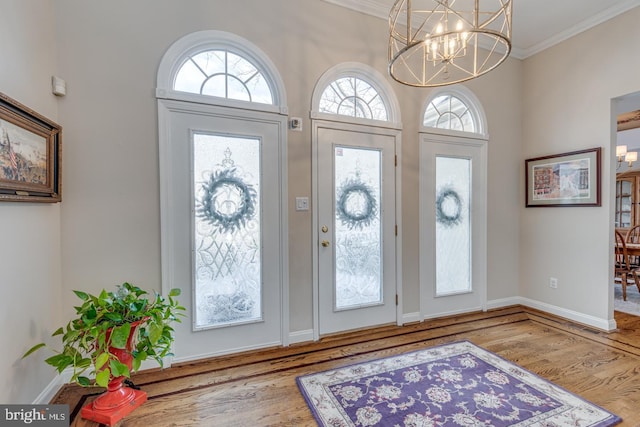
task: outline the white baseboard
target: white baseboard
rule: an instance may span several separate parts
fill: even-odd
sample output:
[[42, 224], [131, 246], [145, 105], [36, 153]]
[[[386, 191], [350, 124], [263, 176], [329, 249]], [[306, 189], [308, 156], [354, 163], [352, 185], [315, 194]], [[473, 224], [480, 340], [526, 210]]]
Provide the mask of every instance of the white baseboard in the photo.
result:
[[506, 298], [488, 301], [486, 306], [488, 310], [506, 307], [516, 305], [523, 305], [522, 298], [518, 297], [509, 297], [511, 298]]
[[[314, 341], [314, 332], [312, 328], [307, 330], [295, 331], [290, 333], [289, 338], [289, 343], [292, 344]], [[401, 326], [405, 324], [412, 323], [420, 322], [422, 320], [419, 312], [407, 313], [402, 315], [401, 322], [398, 326]]]
[[[31, 404], [38, 405], [44, 405], [49, 404], [61, 388], [67, 383], [71, 377], [71, 369], [68, 374], [65, 370], [62, 374], [61, 374], [54, 377], [51, 381], [42, 391], [35, 399]], [[65, 376], [67, 377], [65, 381]]]
[[[53, 378], [51, 381], [36, 398], [32, 403], [35, 404], [48, 404], [63, 386], [70, 382], [73, 372], [73, 368], [67, 368], [61, 373]], [[160, 367], [156, 361], [152, 359], [143, 361], [138, 372], [151, 369], [156, 369]], [[168, 359], [164, 359], [164, 366], [166, 367], [170, 366], [170, 362]]]
[[290, 332], [289, 337], [289, 343], [292, 344], [314, 341], [314, 334], [312, 329]]
[[[174, 363], [179, 363], [197, 361], [202, 359], [206, 359], [221, 356], [251, 351], [280, 346], [284, 344], [280, 341], [275, 341], [273, 342], [269, 342], [258, 345], [239, 347], [234, 348], [223, 351], [204, 353], [195, 355], [191, 355], [186, 357], [174, 357], [173, 360]], [[164, 365], [167, 367], [170, 365]]]
[[[617, 326], [614, 319], [603, 319], [581, 313], [523, 297], [512, 297], [488, 301], [486, 305], [486, 309], [493, 309], [516, 305], [522, 305], [533, 308], [589, 326], [602, 330], [609, 331], [615, 330]], [[34, 400], [33, 404], [48, 404], [63, 385], [69, 382], [72, 375], [72, 369], [67, 369], [53, 379]], [[292, 344], [313, 341], [313, 329], [291, 332], [289, 336], [289, 343]], [[405, 313], [402, 317], [403, 324], [419, 322], [424, 320], [419, 312]], [[204, 354], [182, 359], [173, 359], [173, 362], [182, 362], [212, 357], [221, 354]], [[153, 360], [148, 360], [142, 363], [140, 371], [157, 368], [160, 366]], [[464, 312], [450, 312], [424, 317], [429, 318], [460, 314]], [[170, 366], [172, 361], [166, 359], [165, 367]], [[251, 350], [250, 348], [238, 349], [244, 351]]]
[[606, 331], [611, 331], [618, 328], [614, 319], [604, 319], [567, 309], [550, 304], [527, 298], [521, 297], [508, 298], [490, 301], [487, 304], [487, 308], [491, 309], [504, 307], [518, 304], [543, 311], [572, 321]]
[[471, 307], [473, 308], [469, 308], [461, 310], [455, 310], [443, 312], [433, 313], [423, 315], [423, 320], [450, 316], [459, 315], [482, 310], [482, 307]]
[[522, 298], [522, 305], [523, 305], [543, 311], [586, 325], [594, 327], [601, 330], [608, 331], [615, 330], [617, 326], [614, 319], [604, 319], [559, 307], [549, 304], [526, 298]]
[[419, 312], [412, 312], [414, 313], [409, 313], [403, 314], [402, 319], [402, 325], [410, 323], [422, 322], [422, 319]]

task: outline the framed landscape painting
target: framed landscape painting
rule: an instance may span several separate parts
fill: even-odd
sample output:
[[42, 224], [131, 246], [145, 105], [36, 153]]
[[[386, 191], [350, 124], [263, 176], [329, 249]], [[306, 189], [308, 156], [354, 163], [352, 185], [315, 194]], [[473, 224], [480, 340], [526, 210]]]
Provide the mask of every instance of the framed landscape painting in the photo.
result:
[[526, 178], [526, 207], [555, 207], [578, 206], [601, 206], [601, 174], [600, 170], [601, 158], [601, 147], [535, 158], [525, 160]]
[[61, 201], [61, 127], [53, 122], [5, 95], [0, 93], [0, 201], [57, 202]]

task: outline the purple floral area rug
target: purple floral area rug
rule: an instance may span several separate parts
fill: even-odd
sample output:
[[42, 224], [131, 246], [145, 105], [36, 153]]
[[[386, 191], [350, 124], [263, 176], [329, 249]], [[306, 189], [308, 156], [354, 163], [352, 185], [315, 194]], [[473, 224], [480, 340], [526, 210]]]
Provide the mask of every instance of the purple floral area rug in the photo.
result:
[[613, 426], [622, 421], [619, 417], [577, 396], [502, 358], [467, 341], [463, 341], [303, 376], [297, 378], [298, 385], [320, 426], [388, 426], [392, 427], [479, 426], [600, 427]]

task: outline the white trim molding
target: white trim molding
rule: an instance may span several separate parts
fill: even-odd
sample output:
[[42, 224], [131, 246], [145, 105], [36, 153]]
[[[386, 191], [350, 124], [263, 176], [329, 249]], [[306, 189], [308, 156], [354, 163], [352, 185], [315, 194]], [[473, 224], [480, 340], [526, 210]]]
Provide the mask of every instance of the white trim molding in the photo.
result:
[[[449, 86], [436, 88], [430, 92], [429, 96], [425, 101], [421, 110], [421, 115], [419, 119], [421, 133], [442, 134], [440, 135], [484, 139], [482, 140], [489, 140], [487, 118], [481, 103], [474, 93], [464, 85], [459, 84]], [[428, 127], [424, 126], [424, 118], [426, 110], [431, 102], [438, 97], [447, 95], [455, 97], [461, 100], [467, 107], [474, 120], [474, 122], [478, 129], [475, 133]]]
[[[401, 111], [398, 100], [392, 87], [382, 74], [368, 65], [356, 62], [345, 62], [334, 66], [327, 70], [316, 83], [312, 96], [311, 118], [334, 121], [338, 121], [398, 129], [402, 129]], [[371, 85], [378, 93], [381, 97], [387, 109], [388, 120], [386, 121], [363, 119], [332, 114], [323, 113], [319, 111], [320, 100], [324, 91], [330, 84], [339, 79], [347, 77], [356, 77], [361, 79]]]
[[[287, 115], [287, 97], [284, 83], [275, 65], [266, 54], [251, 42], [237, 35], [223, 31], [211, 30], [206, 30], [187, 34], [172, 44], [163, 56], [158, 69], [156, 97], [160, 99], [170, 99], [248, 109], [256, 109], [262, 111], [278, 112]], [[187, 58], [201, 52], [216, 49], [224, 49], [236, 53], [254, 64], [263, 75], [272, 93], [273, 99], [273, 105], [253, 103], [177, 91], [173, 90], [173, 85], [176, 75]]]
[[515, 305], [521, 305], [532, 308], [570, 320], [578, 323], [596, 328], [607, 332], [615, 330], [617, 326], [615, 319], [605, 319], [589, 315], [571, 310], [535, 300], [523, 297], [512, 297], [496, 300], [488, 301], [487, 306], [488, 309], [495, 309]]
[[309, 330], [294, 331], [289, 333], [289, 344], [295, 344], [307, 342], [314, 342], [314, 329], [307, 329]]

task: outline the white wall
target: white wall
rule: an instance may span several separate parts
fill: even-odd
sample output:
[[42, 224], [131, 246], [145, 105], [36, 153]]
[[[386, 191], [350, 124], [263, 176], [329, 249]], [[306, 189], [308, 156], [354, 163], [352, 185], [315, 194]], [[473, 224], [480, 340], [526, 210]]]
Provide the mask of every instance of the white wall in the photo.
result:
[[[74, 299], [71, 289], [94, 291], [128, 280], [146, 288], [160, 289], [160, 254], [157, 115], [154, 93], [157, 67], [164, 52], [177, 38], [194, 31], [212, 29], [234, 32], [259, 46], [274, 61], [286, 84], [290, 114], [304, 118], [304, 133], [289, 133], [291, 330], [311, 329], [311, 215], [293, 210], [294, 196], [311, 196], [309, 111], [314, 84], [325, 70], [343, 61], [360, 61], [386, 75], [387, 22], [317, 0], [275, 0], [192, 0], [187, 3], [170, 0], [109, 1], [43, 0], [2, 0], [0, 18], [0, 90], [63, 125], [63, 204], [0, 204], [0, 251], [4, 288], [11, 298], [1, 298], [2, 336], [13, 344], [0, 353], [1, 402], [31, 402], [53, 375], [39, 360], [19, 361], [19, 357], [31, 344], [46, 338], [53, 327], [71, 315]], [[611, 146], [614, 137], [611, 99], [640, 89], [637, 77], [640, 9], [636, 9], [525, 61], [510, 60], [488, 75], [467, 83], [484, 107], [489, 124], [488, 299], [505, 301], [518, 296], [597, 319], [608, 319], [611, 312], [609, 262], [611, 248], [613, 165]], [[603, 146], [603, 207], [524, 209], [524, 158], [596, 146]], [[402, 148], [404, 313], [418, 312], [418, 122], [429, 90], [405, 87], [390, 81], [399, 98], [404, 125]], [[69, 95], [57, 101], [50, 93], [49, 80], [53, 73], [67, 80]], [[559, 278], [558, 290], [548, 289], [549, 275]]]
[[[160, 290], [160, 248], [157, 111], [154, 93], [158, 63], [168, 47], [185, 34], [206, 29], [234, 32], [260, 47], [278, 67], [286, 86], [290, 115], [303, 117], [304, 133], [289, 132], [289, 216], [291, 332], [302, 331], [312, 328], [311, 245], [311, 213], [294, 211], [294, 196], [311, 196], [311, 127], [308, 119], [315, 82], [329, 68], [341, 62], [356, 61], [371, 65], [383, 75], [387, 75], [387, 22], [318, 0], [287, 0], [194, 0], [179, 2], [172, 0], [142, 0], [26, 2], [16, 0], [8, 3], [21, 8], [29, 23], [19, 24], [2, 11], [2, 34], [0, 53], [11, 53], [16, 39], [26, 39], [15, 53], [24, 66], [9, 70], [0, 67], [0, 91], [22, 85], [15, 95], [46, 115], [55, 112], [56, 101], [48, 96], [48, 77], [54, 73], [67, 80], [67, 96], [58, 100], [57, 121], [64, 127], [63, 198], [62, 206], [0, 207], [0, 211], [23, 226], [1, 225], [19, 241], [20, 255], [7, 245], [12, 267], [38, 260], [38, 266], [27, 272], [28, 280], [18, 273], [11, 280], [23, 287], [23, 306], [35, 297], [54, 302], [62, 288], [62, 305], [48, 312], [41, 306], [33, 323], [33, 343], [47, 333], [57, 313], [66, 320], [77, 302], [71, 291], [79, 288], [93, 293], [128, 280], [144, 288]], [[511, 59], [489, 74], [466, 84], [483, 104], [489, 125], [488, 295], [490, 300], [509, 299], [518, 296], [520, 191], [523, 81], [522, 62]], [[403, 313], [419, 312], [418, 126], [429, 90], [406, 87], [388, 79], [399, 97], [404, 127], [402, 138], [402, 217], [404, 300]], [[1, 365], [10, 386], [22, 381], [29, 393], [13, 393], [11, 401], [31, 401], [40, 390], [37, 386], [51, 379], [50, 370], [30, 365], [34, 370], [17, 382], [13, 359]], [[25, 214], [42, 216], [39, 230]], [[19, 233], [24, 232], [40, 241], [36, 248]], [[34, 30], [48, 33], [26, 45]], [[29, 323], [34, 315], [21, 312], [17, 319]], [[24, 331], [9, 331], [17, 336], [28, 336]], [[61, 230], [51, 225], [61, 220]], [[17, 307], [12, 300], [6, 309]], [[57, 59], [52, 52], [57, 45]]]
[[[294, 211], [294, 196], [311, 196], [311, 163], [309, 114], [314, 83], [328, 68], [345, 61], [358, 61], [370, 65], [386, 76], [388, 27], [386, 21], [316, 0], [300, 0], [293, 8], [290, 1], [241, 0], [236, 2], [203, 0], [185, 3], [163, 0], [88, 2], [58, 0], [56, 4], [61, 76], [68, 81], [68, 94], [60, 104], [60, 118], [66, 126], [66, 168], [65, 207], [62, 220], [64, 296], [78, 286], [93, 292], [128, 279], [146, 288], [160, 288], [158, 161], [156, 103], [153, 92], [158, 64], [166, 49], [177, 39], [190, 32], [206, 29], [234, 32], [259, 46], [277, 66], [286, 86], [290, 115], [304, 118], [304, 133], [289, 132], [290, 266], [291, 331], [309, 330], [312, 326], [311, 249], [311, 213]], [[511, 249], [518, 246], [517, 165], [520, 160], [521, 109], [521, 61], [510, 60], [493, 73], [468, 84], [486, 108], [491, 136], [489, 185], [490, 191], [489, 233], [490, 299], [517, 295], [518, 252]], [[417, 131], [421, 110], [430, 91], [404, 87], [389, 79], [400, 100], [405, 129], [403, 133], [403, 236], [405, 313], [418, 312], [418, 169]]]
[[[0, 296], [0, 339], [3, 344], [0, 354], [0, 403], [18, 403], [31, 402], [55, 375], [53, 369], [43, 363], [44, 353], [25, 360], [20, 359], [23, 353], [34, 344], [48, 339], [52, 331], [51, 326], [60, 323], [60, 278], [60, 220], [61, 204], [22, 203], [0, 202], [0, 261], [2, 298]], [[0, 9], [0, 91], [52, 120], [57, 122], [57, 100], [51, 93], [51, 76], [56, 74], [56, 50], [53, 15], [53, 3], [48, 0], [27, 1], [19, 0], [3, 0]]]
[[[524, 112], [523, 155], [528, 158], [594, 147], [603, 147], [602, 182], [602, 207], [572, 208], [521, 208], [520, 249], [520, 292], [524, 297], [601, 319], [610, 319], [612, 315], [611, 256], [613, 243], [612, 194], [614, 179], [615, 114], [612, 110], [612, 98], [639, 91], [638, 70], [640, 66], [637, 43], [640, 38], [640, 8], [636, 8], [620, 16], [526, 60], [524, 66]], [[550, 289], [548, 284], [550, 275], [559, 279], [558, 289]], [[521, 165], [520, 181], [524, 200], [524, 166]]]

